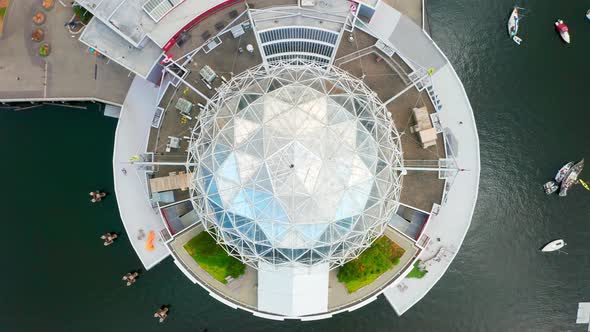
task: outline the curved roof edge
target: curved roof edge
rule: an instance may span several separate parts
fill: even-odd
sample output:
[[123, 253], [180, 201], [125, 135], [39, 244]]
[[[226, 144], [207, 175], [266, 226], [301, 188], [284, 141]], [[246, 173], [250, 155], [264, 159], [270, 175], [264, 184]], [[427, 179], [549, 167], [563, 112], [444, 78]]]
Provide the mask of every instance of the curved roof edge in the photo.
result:
[[[452, 178], [448, 179], [443, 204], [438, 213], [432, 215], [430, 220], [418, 241], [427, 243], [419, 258], [428, 268], [429, 273], [421, 279], [399, 279], [383, 292], [398, 315], [402, 314], [423, 298], [441, 278], [447, 270], [461, 246], [471, 223], [477, 199], [480, 173], [480, 159], [479, 140], [472, 108], [462, 83], [449, 60], [432, 39], [427, 32], [403, 15], [383, 2], [379, 2], [372, 20], [368, 23], [368, 30], [380, 39], [389, 41], [390, 45], [405, 59], [414, 70], [427, 70], [431, 72], [431, 81], [435, 95], [440, 101], [441, 107], [437, 110], [443, 129], [460, 143], [458, 151], [452, 151], [461, 170]], [[393, 27], [385, 25], [381, 22], [372, 22], [376, 18], [388, 15], [399, 18]]]
[[[115, 134], [113, 158], [113, 173], [115, 193], [121, 219], [131, 244], [145, 268], [149, 269], [157, 264], [169, 255], [169, 252], [161, 239], [160, 232], [164, 227], [160, 215], [150, 206], [146, 191], [147, 190], [145, 173], [131, 169], [125, 174], [121, 171], [129, 166], [129, 158], [145, 151], [147, 144], [147, 139], [146, 135], [149, 131], [155, 111], [156, 99], [158, 95], [158, 88], [148, 81], [136, 76], [133, 81], [123, 105]], [[154, 251], [146, 250], [145, 239], [137, 235], [142, 229], [145, 236], [153, 230], [157, 239], [153, 241]]]

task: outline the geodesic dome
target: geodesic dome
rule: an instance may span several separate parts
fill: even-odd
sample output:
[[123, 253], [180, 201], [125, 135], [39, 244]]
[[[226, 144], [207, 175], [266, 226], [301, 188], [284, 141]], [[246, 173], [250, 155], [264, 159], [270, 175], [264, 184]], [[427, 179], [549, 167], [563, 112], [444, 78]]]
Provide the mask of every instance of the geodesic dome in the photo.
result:
[[193, 174], [190, 190], [193, 206], [205, 227], [229, 253], [255, 268], [260, 260], [275, 265], [295, 263], [309, 265], [329, 263], [332, 268], [354, 258], [381, 234], [397, 207], [400, 193], [402, 156], [398, 135], [383, 104], [365, 84], [339, 69], [297, 61], [274, 63], [269, 69], [261, 65], [244, 72], [219, 88], [218, 93], [201, 113], [193, 131], [189, 154], [189, 171]]

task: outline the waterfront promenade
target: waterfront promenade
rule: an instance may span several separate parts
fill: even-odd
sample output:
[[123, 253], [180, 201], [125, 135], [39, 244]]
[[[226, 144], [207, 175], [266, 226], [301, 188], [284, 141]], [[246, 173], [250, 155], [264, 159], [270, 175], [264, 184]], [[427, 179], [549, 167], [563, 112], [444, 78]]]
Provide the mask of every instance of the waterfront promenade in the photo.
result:
[[[49, 11], [42, 11], [41, 1], [31, 0], [18, 0], [11, 3], [5, 23], [3, 35], [0, 40], [0, 102], [56, 100], [90, 100], [122, 105], [134, 75], [114, 63], [108, 63], [108, 59], [90, 54], [86, 46], [78, 41], [78, 35], [72, 35], [64, 25], [73, 15], [70, 1], [66, 1], [67, 8], [57, 0], [54, 8]], [[45, 58], [40, 57], [37, 50], [40, 44], [31, 41], [31, 34], [35, 26], [31, 18], [38, 9], [46, 14], [46, 21], [40, 26], [45, 32], [45, 41], [51, 45], [51, 54]]]

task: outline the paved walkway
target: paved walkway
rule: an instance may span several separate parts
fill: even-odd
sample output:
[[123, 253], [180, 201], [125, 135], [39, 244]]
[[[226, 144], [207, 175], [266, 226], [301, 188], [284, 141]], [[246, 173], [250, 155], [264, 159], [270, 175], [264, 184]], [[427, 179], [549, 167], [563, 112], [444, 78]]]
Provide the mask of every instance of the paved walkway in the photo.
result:
[[41, 10], [40, 1], [32, 0], [19, 0], [12, 3], [5, 22], [5, 29], [0, 42], [0, 101], [7, 102], [27, 99], [88, 100], [92, 99], [121, 105], [133, 78], [126, 71], [114, 63], [107, 63], [106, 59], [91, 55], [78, 40], [77, 36], [72, 36], [63, 25], [73, 16], [71, 7], [65, 7], [57, 0], [55, 7], [48, 12], [43, 11], [46, 15], [46, 21], [41, 27], [45, 32], [45, 41], [51, 44], [51, 54], [45, 59], [40, 57], [37, 52], [38, 44], [31, 41], [31, 34], [35, 26], [31, 19], [37, 9]]
[[[165, 228], [158, 209], [153, 207], [148, 197], [147, 188], [147, 177], [145, 171], [138, 170], [128, 162], [131, 157], [146, 150], [147, 142], [147, 134], [151, 125], [154, 114], [158, 88], [151, 83], [136, 76], [125, 100], [118, 123], [115, 138], [113, 162], [113, 168], [115, 191], [121, 218], [129, 239], [140, 260], [145, 268], [149, 269], [157, 264], [170, 254], [165, 246], [161, 235]], [[150, 250], [146, 245], [146, 237], [151, 231], [155, 231], [154, 249]], [[121, 171], [126, 168], [126, 172]]]
[[422, 28], [422, 15], [423, 11], [422, 7], [423, 3], [421, 0], [407, 1], [409, 0], [383, 0], [384, 3], [395, 9], [403, 14], [407, 16], [418, 25]]
[[[416, 70], [427, 68], [432, 71], [430, 78], [434, 95], [431, 99], [438, 100], [436, 107], [441, 125], [446, 136], [447, 158], [455, 159], [459, 167], [468, 170], [460, 172], [454, 177], [449, 179], [445, 186], [446, 194], [437, 213], [431, 215], [419, 242], [429, 237], [430, 241], [418, 258], [424, 261], [434, 258], [442, 248], [449, 254], [431, 262], [426, 275], [420, 279], [411, 278], [398, 281], [384, 292], [385, 296], [397, 313], [401, 315], [425, 296], [444, 274], [459, 250], [470, 224], [477, 197], [480, 167], [479, 143], [472, 109], [461, 82], [451, 65], [433, 41], [416, 25], [405, 16], [401, 16], [397, 10], [381, 3], [368, 26], [382, 38], [389, 40], [400, 56], [412, 60], [409, 64]], [[386, 23], [382, 19], [387, 17], [393, 18]]]

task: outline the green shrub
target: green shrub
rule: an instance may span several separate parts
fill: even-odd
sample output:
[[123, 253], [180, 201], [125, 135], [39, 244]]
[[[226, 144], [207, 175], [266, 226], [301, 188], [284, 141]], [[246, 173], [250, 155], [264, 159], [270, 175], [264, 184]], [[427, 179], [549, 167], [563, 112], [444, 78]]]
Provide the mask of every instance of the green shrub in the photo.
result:
[[381, 275], [390, 269], [395, 265], [399, 264], [400, 258], [403, 254], [406, 251], [383, 235], [377, 240], [357, 258], [345, 264], [340, 268], [337, 276], [339, 281], [345, 283], [347, 290], [351, 293], [371, 283]]
[[3, 18], [6, 14], [7, 9], [6, 7], [2, 7], [1, 9], [0, 7], [0, 18]]
[[91, 20], [93, 16], [92, 13], [87, 10], [83, 7], [78, 4], [73, 5], [73, 10], [76, 15], [81, 22], [86, 25]]
[[47, 44], [42, 44], [39, 48], [39, 55], [44, 57], [49, 55], [50, 50], [50, 46]]
[[215, 241], [209, 233], [203, 231], [196, 236], [184, 245], [185, 249], [201, 267], [217, 280], [224, 284], [228, 282], [224, 279], [229, 276], [236, 278], [245, 273], [246, 266], [238, 260], [230, 255], [219, 245]]

